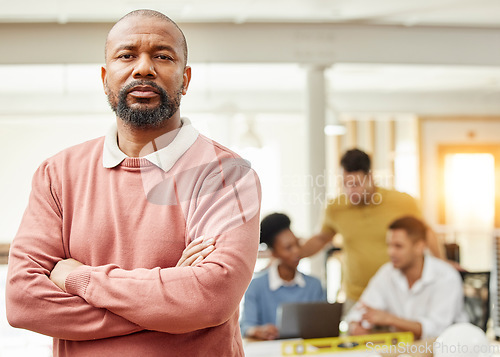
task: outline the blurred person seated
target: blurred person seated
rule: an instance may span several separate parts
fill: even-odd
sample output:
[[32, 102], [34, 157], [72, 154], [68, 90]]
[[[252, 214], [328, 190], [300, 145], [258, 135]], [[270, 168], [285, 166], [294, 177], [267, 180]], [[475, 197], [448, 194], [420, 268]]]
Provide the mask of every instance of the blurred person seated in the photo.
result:
[[378, 331], [409, 331], [413, 333], [416, 339], [437, 337], [449, 326], [456, 322], [468, 321], [464, 309], [464, 296], [460, 274], [448, 263], [425, 253], [426, 249], [426, 225], [417, 218], [408, 216], [396, 220], [389, 227], [387, 235], [388, 253], [391, 261], [382, 266], [373, 277], [358, 302], [347, 316], [349, 323], [350, 334], [357, 335], [372, 333]]
[[242, 335], [248, 337], [264, 340], [272, 340], [279, 337], [279, 331], [276, 325], [276, 315], [278, 307], [284, 303], [326, 301], [326, 295], [319, 280], [313, 277], [300, 273], [297, 269], [300, 259], [300, 246], [297, 238], [290, 229], [290, 219], [285, 214], [274, 213], [265, 217], [261, 223], [261, 243], [265, 243], [275, 259], [271, 266], [260, 275], [252, 280], [245, 294], [243, 312], [241, 322]]

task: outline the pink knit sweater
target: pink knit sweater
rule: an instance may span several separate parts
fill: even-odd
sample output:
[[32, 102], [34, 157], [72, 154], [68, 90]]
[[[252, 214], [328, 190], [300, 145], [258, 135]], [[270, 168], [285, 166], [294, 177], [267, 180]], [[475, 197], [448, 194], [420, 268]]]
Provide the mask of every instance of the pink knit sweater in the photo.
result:
[[[260, 187], [257, 176], [247, 164], [234, 153], [200, 135], [167, 173], [144, 158], [126, 158], [114, 168], [103, 168], [103, 137], [68, 149], [45, 161], [35, 173], [29, 204], [11, 248], [7, 288], [7, 317], [12, 326], [31, 330], [54, 337], [54, 356], [242, 356], [243, 352], [238, 322], [238, 305], [251, 279], [257, 253], [259, 230]], [[194, 267], [174, 268], [189, 241], [202, 236], [216, 238], [215, 250], [200, 264]], [[86, 265], [74, 271], [66, 281], [67, 294], [49, 280], [50, 272], [59, 259], [73, 257]]]

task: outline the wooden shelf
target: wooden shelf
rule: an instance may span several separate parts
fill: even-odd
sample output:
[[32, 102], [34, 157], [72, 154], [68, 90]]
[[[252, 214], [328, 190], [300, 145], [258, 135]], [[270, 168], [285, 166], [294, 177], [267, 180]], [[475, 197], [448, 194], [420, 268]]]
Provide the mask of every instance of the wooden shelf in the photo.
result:
[[0, 264], [7, 264], [8, 260], [8, 256], [9, 252], [10, 244], [6, 243], [0, 243]]

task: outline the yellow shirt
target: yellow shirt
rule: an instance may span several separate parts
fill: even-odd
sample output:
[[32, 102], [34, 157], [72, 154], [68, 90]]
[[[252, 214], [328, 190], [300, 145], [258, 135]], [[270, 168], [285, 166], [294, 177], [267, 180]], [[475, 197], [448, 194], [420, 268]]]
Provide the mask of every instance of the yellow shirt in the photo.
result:
[[421, 219], [421, 215], [416, 200], [409, 195], [393, 190], [389, 190], [377, 187], [374, 195], [368, 205], [352, 205], [346, 195], [341, 195], [329, 203], [326, 209], [324, 221], [322, 227], [322, 232], [331, 234], [340, 233], [343, 238], [343, 280], [347, 298], [358, 300], [370, 279], [384, 263], [389, 260], [387, 251], [386, 238], [387, 229], [393, 221], [404, 216], [415, 216]]

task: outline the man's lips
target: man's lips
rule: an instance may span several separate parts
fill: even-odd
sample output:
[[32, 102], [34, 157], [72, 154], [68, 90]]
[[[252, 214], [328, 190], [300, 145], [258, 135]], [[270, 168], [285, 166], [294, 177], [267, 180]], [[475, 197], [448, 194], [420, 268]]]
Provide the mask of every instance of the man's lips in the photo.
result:
[[153, 87], [149, 86], [136, 86], [131, 89], [128, 94], [134, 97], [139, 98], [150, 98], [155, 97], [159, 95], [158, 90]]

